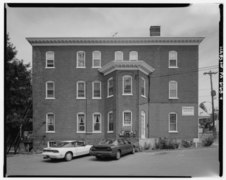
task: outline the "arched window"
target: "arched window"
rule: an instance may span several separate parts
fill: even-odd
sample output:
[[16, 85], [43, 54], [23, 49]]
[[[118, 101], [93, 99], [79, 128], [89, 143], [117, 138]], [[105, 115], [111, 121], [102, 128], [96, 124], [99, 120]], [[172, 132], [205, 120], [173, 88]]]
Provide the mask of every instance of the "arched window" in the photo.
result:
[[123, 126], [132, 126], [132, 111], [128, 110], [124, 111], [123, 112]]
[[46, 84], [46, 99], [55, 99], [55, 85], [54, 81], [47, 81]]
[[85, 113], [81, 112], [77, 114], [77, 132], [80, 133], [87, 131], [86, 130], [86, 122]]
[[177, 90], [178, 92], [177, 82], [175, 81], [170, 81], [169, 84], [169, 99], [177, 99], [178, 97]]
[[138, 52], [136, 51], [132, 51], [129, 53], [129, 57], [130, 61], [137, 61], [138, 59]]
[[132, 95], [132, 76], [128, 75], [124, 75], [126, 76], [123, 76], [123, 95]]
[[177, 52], [175, 51], [169, 51], [169, 68], [177, 68], [178, 67], [177, 64]]
[[115, 54], [115, 61], [123, 61], [123, 52], [121, 51], [116, 51]]
[[95, 99], [101, 99], [101, 82], [99, 81], [93, 81], [92, 84], [92, 98]]
[[77, 68], [85, 68], [85, 52], [83, 51], [78, 51], [77, 54]]
[[85, 81], [78, 81], [77, 84], [77, 99], [85, 99], [86, 97], [86, 85]]
[[98, 111], [97, 113], [93, 113], [93, 132], [97, 132], [100, 133], [101, 131], [101, 115]]
[[93, 57], [92, 62], [92, 67], [95, 68], [101, 68], [101, 52], [99, 51], [93, 51], [92, 56]]

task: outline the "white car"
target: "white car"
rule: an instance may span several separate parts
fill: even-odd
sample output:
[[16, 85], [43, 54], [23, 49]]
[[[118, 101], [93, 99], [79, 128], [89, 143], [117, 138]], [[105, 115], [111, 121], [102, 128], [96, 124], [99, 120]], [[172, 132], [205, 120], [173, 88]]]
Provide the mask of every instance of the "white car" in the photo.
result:
[[64, 160], [69, 161], [74, 157], [89, 154], [90, 148], [93, 146], [91, 145], [86, 145], [84, 141], [69, 140], [67, 141], [56, 141], [48, 142], [48, 147], [43, 149], [43, 153], [42, 154], [44, 159], [50, 158], [51, 159], [66, 159]]

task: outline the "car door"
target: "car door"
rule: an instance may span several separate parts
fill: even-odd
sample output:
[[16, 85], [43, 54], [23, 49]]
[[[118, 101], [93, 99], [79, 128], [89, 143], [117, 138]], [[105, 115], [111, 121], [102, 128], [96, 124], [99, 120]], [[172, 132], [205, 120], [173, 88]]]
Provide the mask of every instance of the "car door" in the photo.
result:
[[126, 152], [127, 153], [133, 152], [132, 151], [132, 146], [130, 142], [126, 140], [123, 140], [125, 144]]
[[76, 150], [78, 155], [83, 155], [88, 154], [87, 151], [87, 149], [84, 143], [80, 142], [77, 142], [76, 146]]
[[125, 142], [121, 139], [118, 139], [118, 145], [120, 149], [122, 154], [126, 154], [127, 152], [126, 153], [127, 149], [126, 151], [126, 146]]

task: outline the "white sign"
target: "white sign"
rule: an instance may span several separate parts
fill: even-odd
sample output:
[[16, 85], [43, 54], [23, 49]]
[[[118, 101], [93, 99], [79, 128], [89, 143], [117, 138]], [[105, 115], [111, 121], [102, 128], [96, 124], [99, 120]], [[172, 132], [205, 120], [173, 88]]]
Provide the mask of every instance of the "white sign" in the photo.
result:
[[192, 106], [187, 106], [185, 107], [186, 106], [182, 107], [182, 116], [194, 116], [194, 107]]

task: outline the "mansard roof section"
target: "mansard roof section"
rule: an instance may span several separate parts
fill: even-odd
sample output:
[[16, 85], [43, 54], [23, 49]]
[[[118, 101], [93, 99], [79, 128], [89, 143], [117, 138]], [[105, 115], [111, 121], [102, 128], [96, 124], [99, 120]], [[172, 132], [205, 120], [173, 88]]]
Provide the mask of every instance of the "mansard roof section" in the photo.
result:
[[145, 74], [148, 75], [154, 71], [154, 69], [153, 67], [149, 65], [145, 62], [141, 60], [137, 61], [112, 61], [109, 63], [103, 66], [102, 68], [98, 69], [99, 71], [100, 72], [104, 74], [104, 76], [116, 70], [139, 70]]
[[115, 45], [199, 45], [205, 37], [47, 37], [29, 37], [31, 38], [26, 38], [31, 45], [34, 46], [57, 46], [78, 45], [85, 45], [89, 46], [106, 45], [114, 46]]

